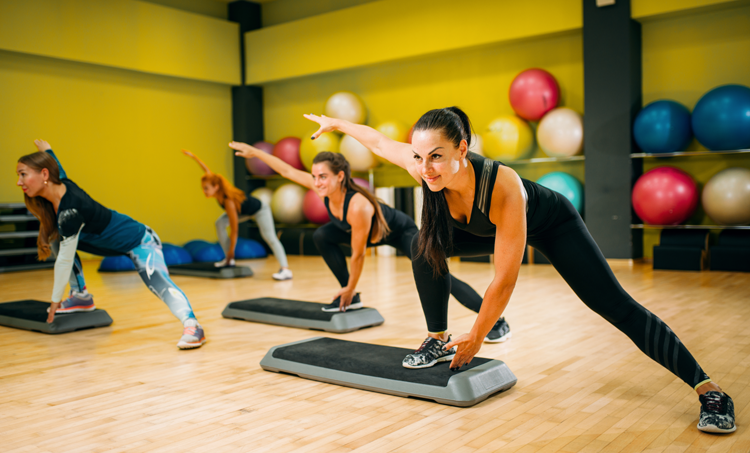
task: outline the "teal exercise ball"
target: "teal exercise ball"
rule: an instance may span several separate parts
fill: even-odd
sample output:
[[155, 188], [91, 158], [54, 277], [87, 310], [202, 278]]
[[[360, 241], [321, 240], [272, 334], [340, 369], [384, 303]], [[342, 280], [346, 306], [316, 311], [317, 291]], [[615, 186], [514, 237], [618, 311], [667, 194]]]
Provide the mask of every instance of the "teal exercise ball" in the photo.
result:
[[564, 172], [553, 172], [545, 175], [537, 180], [537, 184], [559, 193], [567, 198], [579, 213], [583, 210], [583, 186], [576, 178], [569, 174]]

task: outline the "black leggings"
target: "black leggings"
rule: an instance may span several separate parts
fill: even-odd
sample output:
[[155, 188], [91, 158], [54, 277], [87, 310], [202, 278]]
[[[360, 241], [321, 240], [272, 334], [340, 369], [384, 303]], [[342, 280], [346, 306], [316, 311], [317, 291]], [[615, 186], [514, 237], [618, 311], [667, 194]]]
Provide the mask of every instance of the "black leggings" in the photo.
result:
[[[318, 228], [313, 235], [314, 242], [322, 256], [342, 287], [346, 286], [349, 281], [349, 272], [347, 267], [346, 258], [341, 245], [351, 246], [351, 234], [342, 230], [331, 223], [329, 223]], [[377, 244], [373, 244], [368, 240], [367, 247], [386, 245], [392, 246], [406, 255], [411, 259], [413, 255], [411, 245], [414, 237], [418, 236], [418, 229], [413, 223], [397, 230], [393, 230], [386, 238]], [[481, 307], [482, 297], [469, 285], [449, 274], [451, 288], [448, 293], [452, 294], [461, 304], [473, 311], [478, 313]]]
[[[561, 207], [563, 215], [556, 216], [555, 224], [545, 229], [544, 234], [528, 236], [528, 244], [545, 256], [584, 303], [630, 338], [640, 350], [693, 387], [709, 378], [679, 339], [663, 321], [635, 301], [619, 284], [604, 257], [575, 209], [565, 199], [566, 206]], [[447, 308], [448, 294], [451, 288], [451, 280], [444, 276], [434, 277], [433, 270], [421, 256], [411, 262], [429, 332], [447, 331]], [[453, 247], [448, 256], [472, 256], [493, 254], [495, 237], [480, 237], [454, 228]], [[416, 251], [420, 240], [416, 235], [411, 248]]]

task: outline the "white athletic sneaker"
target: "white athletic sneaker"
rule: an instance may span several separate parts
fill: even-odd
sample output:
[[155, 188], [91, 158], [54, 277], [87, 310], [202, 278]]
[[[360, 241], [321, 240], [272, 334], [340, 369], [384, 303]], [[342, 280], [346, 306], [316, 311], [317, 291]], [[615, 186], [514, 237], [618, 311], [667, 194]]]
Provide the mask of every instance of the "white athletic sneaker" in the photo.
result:
[[287, 268], [281, 268], [278, 273], [272, 274], [272, 278], [279, 281], [288, 280], [293, 278], [293, 274], [291, 270]]

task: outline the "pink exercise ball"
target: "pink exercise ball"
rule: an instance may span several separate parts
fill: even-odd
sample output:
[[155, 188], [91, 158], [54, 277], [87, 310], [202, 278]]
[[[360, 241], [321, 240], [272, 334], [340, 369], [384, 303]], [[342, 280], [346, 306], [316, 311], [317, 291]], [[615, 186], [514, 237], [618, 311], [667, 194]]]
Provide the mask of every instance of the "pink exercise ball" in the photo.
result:
[[303, 199], [303, 212], [308, 221], [315, 224], [325, 224], [330, 220], [324, 202], [317, 194], [314, 190], [308, 190]]
[[641, 176], [637, 181], [632, 192], [632, 201], [635, 212], [645, 223], [655, 225], [678, 225], [688, 219], [694, 212], [698, 204], [699, 193], [697, 185], [691, 176], [682, 170], [674, 167], [665, 166], [652, 169]]
[[[275, 174], [274, 170], [261, 160], [257, 158], [246, 159], [246, 169], [252, 174], [258, 176], [267, 176]], [[274, 147], [273, 144], [263, 141], [259, 141], [251, 145], [271, 155]]]
[[300, 157], [300, 139], [296, 137], [287, 137], [278, 141], [273, 148], [273, 155], [279, 158], [293, 167], [300, 170], [305, 170]]
[[515, 77], [510, 86], [509, 93], [509, 98], [511, 106], [518, 116], [530, 121], [537, 121], [542, 118], [544, 114], [556, 107], [559, 99], [559, 88], [556, 80], [550, 73], [542, 69], [534, 68], [523, 71]]
[[371, 192], [372, 194], [373, 190], [370, 184], [367, 180], [360, 178], [354, 177], [352, 179], [354, 183], [366, 189], [370, 192]]

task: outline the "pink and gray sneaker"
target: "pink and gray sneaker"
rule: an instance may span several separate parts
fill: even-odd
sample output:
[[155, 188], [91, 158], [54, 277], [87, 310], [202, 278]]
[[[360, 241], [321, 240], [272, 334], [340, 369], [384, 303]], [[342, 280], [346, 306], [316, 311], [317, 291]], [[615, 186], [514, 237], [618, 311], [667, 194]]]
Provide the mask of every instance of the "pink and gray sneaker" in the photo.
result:
[[64, 314], [78, 312], [86, 312], [96, 310], [92, 295], [88, 293], [71, 292], [70, 296], [62, 302], [56, 313], [59, 314]]

